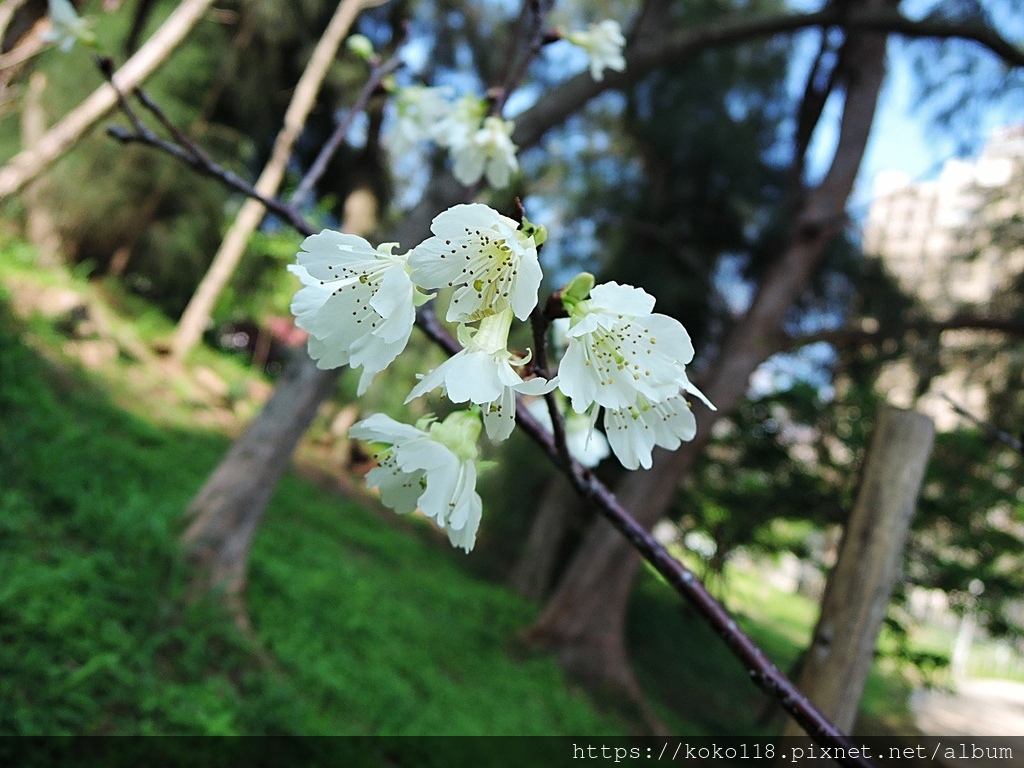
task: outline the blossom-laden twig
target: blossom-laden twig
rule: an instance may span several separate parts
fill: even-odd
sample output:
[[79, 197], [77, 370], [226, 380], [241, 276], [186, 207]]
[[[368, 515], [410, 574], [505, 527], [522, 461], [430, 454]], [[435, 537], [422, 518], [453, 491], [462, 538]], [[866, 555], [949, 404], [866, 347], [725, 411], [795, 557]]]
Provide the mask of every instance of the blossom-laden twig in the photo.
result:
[[[750, 639], [691, 571], [681, 564], [637, 522], [603, 483], [571, 456], [565, 446], [565, 432], [552, 411], [553, 428], [561, 433], [560, 443], [524, 406], [515, 410], [515, 420], [551, 460], [565, 472], [578, 492], [592, 503], [627, 540], [687, 601], [694, 605], [749, 671], [752, 681], [767, 694], [779, 700], [786, 711], [820, 744], [844, 748], [844, 758], [838, 761], [847, 766], [871, 766], [870, 760], [848, 756], [854, 744], [811, 704]], [[373, 480], [398, 511], [410, 511], [413, 502], [448, 529], [453, 545], [471, 548], [479, 509], [476, 500], [472, 452], [464, 445], [473, 430], [465, 428], [474, 418], [470, 412], [456, 412], [458, 428], [436, 430], [437, 424], [412, 427], [374, 416], [353, 427], [353, 435], [388, 445], [381, 453], [380, 471]], [[250, 185], [218, 164], [185, 136], [171, 130], [174, 141], [162, 140], [143, 124], [125, 97], [121, 96], [121, 106], [131, 121], [136, 133], [115, 129], [110, 134], [122, 141], [138, 141], [170, 154], [188, 165], [261, 202], [302, 233], [311, 236], [316, 230], [295, 207], [275, 198], [260, 197]], [[421, 308], [414, 321], [430, 339], [454, 357], [464, 350], [428, 308]], [[147, 99], [142, 102], [167, 127], [170, 123], [154, 103]], [[334, 264], [316, 265], [328, 270], [332, 279], [345, 280]], [[581, 336], [594, 321], [586, 320], [586, 314], [602, 314], [584, 306]], [[372, 305], [375, 295], [365, 299], [374, 313], [386, 321], [381, 304]], [[347, 241], [336, 253], [341, 256], [363, 246]], [[355, 281], [363, 286], [372, 279], [369, 272], [355, 274]], [[509, 296], [509, 305], [498, 312], [522, 313]], [[321, 285], [315, 274], [307, 282], [307, 288]], [[542, 370], [548, 374], [546, 360], [542, 360]], [[390, 251], [374, 253], [390, 258]], [[525, 313], [533, 312], [535, 299]], [[476, 279], [470, 284], [480, 292]], [[475, 446], [475, 433], [470, 442]]]

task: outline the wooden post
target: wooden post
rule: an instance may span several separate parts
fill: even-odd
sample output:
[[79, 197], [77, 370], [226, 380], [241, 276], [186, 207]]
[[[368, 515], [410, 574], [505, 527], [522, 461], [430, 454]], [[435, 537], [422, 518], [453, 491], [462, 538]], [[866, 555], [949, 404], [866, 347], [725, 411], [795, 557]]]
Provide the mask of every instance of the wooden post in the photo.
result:
[[[902, 562], [905, 543], [934, 438], [934, 423], [928, 416], [883, 404], [880, 408], [863, 470], [857, 497], [845, 529], [836, 565], [830, 573], [822, 603], [821, 614], [804, 660], [798, 686], [812, 702], [844, 732], [851, 732], [879, 633]], [[784, 736], [801, 736], [804, 732], [792, 721], [787, 722]]]

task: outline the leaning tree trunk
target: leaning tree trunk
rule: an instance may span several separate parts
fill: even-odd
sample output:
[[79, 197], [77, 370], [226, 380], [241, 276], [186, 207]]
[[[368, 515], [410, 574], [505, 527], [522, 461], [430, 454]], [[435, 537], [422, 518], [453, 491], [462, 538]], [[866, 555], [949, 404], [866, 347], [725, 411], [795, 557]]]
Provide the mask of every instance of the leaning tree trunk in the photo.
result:
[[[844, 220], [844, 210], [863, 156], [884, 75], [885, 36], [867, 33], [849, 41], [847, 48], [846, 94], [839, 141], [830, 169], [819, 186], [809, 191], [795, 216], [787, 245], [762, 281], [749, 312], [731, 331], [703, 389], [720, 410], [713, 414], [701, 409], [696, 438], [673, 453], [656, 449], [652, 470], [630, 472], [616, 488], [619, 498], [640, 523], [650, 528], [668, 511], [679, 484], [709, 440], [715, 421], [732, 411], [744, 398], [751, 373], [775, 351], [787, 312], [806, 287], [828, 244]], [[625, 651], [624, 630], [628, 600], [638, 568], [638, 555], [613, 527], [601, 519], [589, 531], [566, 572], [535, 624], [524, 634], [537, 645], [554, 650], [566, 668], [587, 678], [617, 685], [632, 694], [636, 689]]]
[[326, 371], [318, 369], [303, 350], [295, 350], [264, 409], [232, 447], [188, 507], [187, 514], [191, 521], [183, 539], [189, 561], [194, 573], [193, 585], [200, 588], [221, 587], [232, 607], [240, 608], [251, 546], [262, 515], [279, 479], [289, 464], [294, 447], [311, 422], [321, 404], [335, 387], [341, 369]]
[[[846, 522], [837, 560], [828, 578], [820, 614], [809, 648], [804, 656], [798, 685], [815, 706], [843, 732], [852, 733], [865, 683], [873, 663], [878, 638], [904, 558], [904, 549], [934, 440], [935, 426], [930, 416], [884, 404], [878, 410], [872, 438], [862, 469], [856, 501]], [[788, 720], [783, 736], [802, 736], [802, 729], [795, 721]]]

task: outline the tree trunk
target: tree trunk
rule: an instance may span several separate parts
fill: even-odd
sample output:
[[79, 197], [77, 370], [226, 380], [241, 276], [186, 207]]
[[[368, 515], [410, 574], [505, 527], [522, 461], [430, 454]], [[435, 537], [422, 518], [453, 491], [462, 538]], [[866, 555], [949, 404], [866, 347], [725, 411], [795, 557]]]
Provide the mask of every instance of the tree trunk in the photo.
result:
[[[871, 666], [879, 631], [890, 601], [892, 590], [900, 571], [904, 548], [934, 437], [934, 422], [925, 415], [882, 405], [878, 414], [871, 443], [865, 461], [857, 497], [845, 529], [838, 558], [828, 580], [819, 619], [802, 665], [798, 686], [824, 715], [845, 733], [852, 733], [864, 684]], [[803, 736], [802, 728], [790, 719], [784, 731], [784, 736]]]
[[[317, 95], [340, 46], [356, 16], [367, 4], [367, 0], [342, 0], [317, 44], [297, 85], [286, 112], [283, 125], [275, 140], [270, 159], [255, 184], [255, 190], [267, 197], [277, 194], [294, 147], [316, 102]], [[173, 357], [180, 361], [201, 338], [217, 301], [241, 260], [250, 237], [260, 224], [265, 214], [265, 207], [257, 200], [251, 198], [246, 200], [223, 240], [207, 272], [202, 279], [179, 321], [171, 347]]]
[[[60, 240], [54, 220], [46, 201], [41, 181], [38, 180], [26, 188], [24, 198], [26, 213], [26, 232], [28, 241], [36, 248], [38, 256], [37, 260], [40, 266], [51, 268], [60, 264]], [[45, 132], [46, 120], [42, 97], [46, 86], [46, 75], [41, 72], [36, 72], [31, 75], [25, 94], [21, 120], [22, 143], [25, 148], [30, 149], [35, 146]]]
[[[21, 151], [4, 166], [0, 168], [0, 201], [16, 193], [39, 175], [82, 138], [93, 125], [117, 106], [117, 95], [113, 86], [107, 83], [96, 90], [81, 104], [43, 135], [34, 148]], [[183, 0], [146, 44], [114, 74], [113, 79], [121, 91], [128, 92], [137, 87], [157, 69], [181, 43], [210, 6], [214, 0]]]
[[[844, 220], [844, 210], [864, 153], [884, 73], [885, 36], [867, 33], [848, 42], [846, 92], [839, 142], [830, 168], [821, 184], [809, 191], [795, 217], [786, 248], [765, 275], [747, 315], [735, 325], [705, 383], [704, 390], [719, 409], [714, 413], [700, 409], [696, 438], [673, 453], [656, 448], [652, 470], [629, 472], [616, 488], [619, 498], [641, 524], [650, 529], [668, 511], [682, 477], [689, 472], [710, 438], [715, 421], [731, 412], [743, 400], [751, 373], [774, 352], [788, 310], [805, 289], [828, 244]], [[623, 635], [628, 598], [637, 572], [638, 556], [612, 526], [602, 520], [590, 530], [537, 622], [526, 633], [527, 638], [556, 651], [564, 664], [587, 675], [605, 675], [608, 682], [621, 682], [632, 688]]]
[[231, 606], [240, 609], [251, 545], [266, 506], [289, 462], [295, 446], [311, 422], [323, 400], [334, 390], [341, 369], [326, 371], [318, 369], [303, 351], [297, 350], [293, 354], [264, 409], [232, 447], [191, 503], [186, 514], [191, 521], [183, 539], [188, 559], [195, 575], [194, 584], [201, 589], [217, 586], [223, 589]]
[[548, 484], [543, 497], [537, 508], [522, 552], [508, 579], [509, 587], [522, 596], [534, 602], [539, 602], [547, 596], [556, 580], [559, 557], [564, 551], [567, 537], [573, 521], [580, 511], [576, 491], [563, 475], [557, 474]]

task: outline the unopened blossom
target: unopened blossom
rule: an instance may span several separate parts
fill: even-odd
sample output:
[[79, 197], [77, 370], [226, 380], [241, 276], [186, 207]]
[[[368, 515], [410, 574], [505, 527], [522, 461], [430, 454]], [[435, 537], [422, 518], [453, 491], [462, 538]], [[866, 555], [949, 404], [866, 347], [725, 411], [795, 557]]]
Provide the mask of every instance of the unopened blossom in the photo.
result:
[[[590, 419], [585, 416], [570, 410], [564, 416], [566, 446], [571, 456], [583, 466], [591, 468], [596, 466], [609, 455], [609, 444], [603, 433], [594, 429]], [[529, 412], [549, 431], [553, 433], [553, 427], [546, 400], [536, 398], [528, 403]]]
[[618, 22], [613, 20], [604, 20], [598, 23], [590, 24], [586, 31], [577, 31], [566, 34], [564, 38], [583, 48], [588, 53], [590, 73], [595, 82], [603, 80], [605, 68], [620, 72], [625, 70], [626, 64], [622, 51], [626, 42]]
[[660, 402], [676, 395], [686, 382], [685, 365], [692, 360], [694, 352], [689, 336], [681, 324], [671, 317], [652, 312], [656, 300], [640, 288], [609, 282], [592, 288], [587, 299], [573, 302], [569, 308], [570, 327], [566, 334], [568, 345], [559, 367], [559, 388], [571, 401], [573, 409], [578, 413], [590, 411], [597, 406], [617, 410], [630, 408], [641, 395], [650, 402]]
[[456, 205], [434, 218], [430, 228], [434, 235], [409, 252], [409, 263], [414, 283], [428, 289], [451, 287], [456, 288], [446, 316], [449, 321], [463, 323], [474, 322], [510, 307], [517, 318], [525, 321], [537, 303], [537, 295], [542, 276], [534, 238], [521, 231], [517, 222], [482, 204]]
[[366, 475], [366, 486], [379, 488], [382, 502], [399, 514], [408, 514], [418, 509], [446, 531], [452, 544], [468, 552], [473, 548], [482, 513], [482, 501], [476, 490], [476, 445], [480, 430], [479, 417], [464, 411], [451, 414], [442, 422], [421, 421], [417, 426], [403, 424], [381, 414], [375, 414], [352, 426], [349, 432], [351, 437], [389, 446], [376, 455], [378, 465]]
[[453, 173], [458, 181], [467, 186], [474, 184], [485, 175], [491, 188], [500, 189], [508, 186], [512, 173], [518, 171], [519, 165], [516, 156], [516, 146], [511, 139], [514, 123], [494, 116], [484, 118], [482, 127], [470, 134], [465, 141], [449, 144], [449, 150], [453, 159]]
[[441, 387], [450, 400], [456, 403], [471, 402], [481, 406], [488, 436], [494, 440], [505, 440], [513, 431], [516, 408], [516, 393], [538, 395], [553, 391], [558, 381], [539, 378], [523, 380], [513, 367], [525, 364], [529, 358], [517, 356], [507, 349], [509, 331], [513, 316], [512, 310], [508, 308], [497, 314], [484, 318], [477, 329], [460, 326], [459, 337], [465, 347], [424, 377], [408, 396], [406, 402]]
[[52, 27], [42, 35], [42, 39], [47, 42], [55, 42], [60, 50], [65, 53], [70, 52], [77, 40], [89, 45], [94, 45], [96, 40], [95, 36], [91, 30], [89, 21], [78, 16], [73, 5], [67, 0], [49, 0], [49, 17]]
[[389, 140], [389, 148], [396, 155], [403, 154], [421, 142], [436, 139], [438, 126], [453, 109], [450, 102], [451, 92], [449, 88], [413, 85], [399, 89], [395, 97], [396, 119]]
[[[652, 452], [655, 445], [670, 450], [678, 448], [682, 441], [691, 441], [696, 433], [696, 420], [684, 395], [679, 394], [653, 404], [641, 395], [635, 404], [623, 409], [605, 409], [604, 426], [612, 450], [625, 468], [634, 470], [641, 466], [648, 470], [652, 464]], [[685, 384], [685, 392], [698, 396], [714, 411], [715, 407], [688, 380]]]
[[373, 44], [367, 36], [360, 34], [352, 34], [346, 40], [346, 47], [354, 54], [365, 61], [369, 62], [375, 55]]
[[291, 311], [296, 317], [296, 325], [310, 333], [308, 349], [320, 368], [328, 369], [347, 364], [353, 367], [363, 367], [358, 389], [359, 394], [364, 393], [375, 374], [385, 369], [406, 347], [415, 318], [415, 306], [426, 298], [415, 289], [408, 272], [406, 256], [391, 253], [395, 244], [385, 244], [376, 249], [361, 237], [329, 230], [306, 238], [297, 257], [298, 264], [288, 267], [304, 284], [292, 300]]

